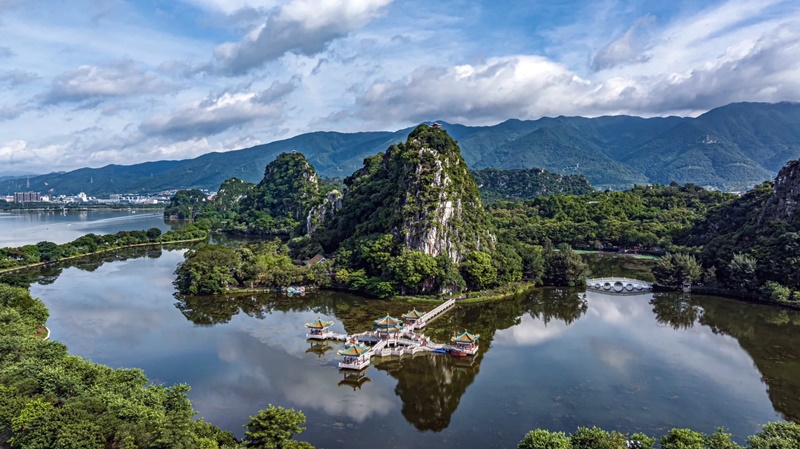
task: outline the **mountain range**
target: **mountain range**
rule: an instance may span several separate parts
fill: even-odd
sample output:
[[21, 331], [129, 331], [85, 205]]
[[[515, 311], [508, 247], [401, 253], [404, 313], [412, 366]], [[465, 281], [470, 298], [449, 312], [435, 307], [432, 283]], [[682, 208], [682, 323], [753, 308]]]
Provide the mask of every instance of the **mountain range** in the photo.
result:
[[[680, 182], [731, 190], [743, 189], [774, 177], [787, 161], [800, 158], [800, 103], [735, 103], [714, 109], [697, 117], [664, 117], [604, 116], [593, 118], [563, 116], [533, 120], [509, 120], [493, 126], [469, 126], [439, 122], [459, 144], [465, 160], [471, 169], [489, 168], [508, 169], [539, 167], [558, 173], [584, 175], [597, 188], [623, 189], [634, 184]], [[280, 153], [295, 150], [303, 153], [323, 177], [345, 178], [362, 166], [364, 159], [406, 139], [413, 127], [394, 131], [349, 133], [315, 132], [250, 148], [220, 153], [209, 153], [189, 160], [149, 162], [127, 166], [113, 165], [0, 181], [0, 194], [29, 189], [43, 193], [74, 194], [81, 191], [98, 196], [113, 193], [141, 193], [186, 188], [217, 189], [224, 180], [234, 177], [250, 182], [258, 182], [266, 165]]]

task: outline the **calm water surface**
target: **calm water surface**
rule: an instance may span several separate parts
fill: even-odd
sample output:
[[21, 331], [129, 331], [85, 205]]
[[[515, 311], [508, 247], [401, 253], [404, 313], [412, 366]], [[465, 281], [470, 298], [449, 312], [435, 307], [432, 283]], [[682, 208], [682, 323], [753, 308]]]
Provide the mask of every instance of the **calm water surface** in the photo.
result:
[[163, 219], [163, 210], [149, 210], [129, 211], [95, 210], [58, 212], [52, 211], [24, 211], [0, 212], [0, 247], [19, 246], [30, 244], [35, 244], [41, 241], [49, 241], [59, 244], [70, 242], [86, 234], [92, 233], [100, 235], [114, 233], [121, 231], [146, 230], [155, 227], [165, 232], [171, 229], [170, 225], [166, 224]]
[[318, 317], [335, 320], [334, 331], [358, 332], [368, 329], [372, 320], [389, 312], [397, 317], [412, 306], [364, 299], [341, 293], [321, 292], [294, 299], [274, 294], [175, 299], [172, 283], [174, 269], [182, 259], [182, 250], [144, 250], [76, 267], [50, 269], [30, 289], [50, 308], [52, 337], [67, 344], [71, 352], [114, 367], [139, 367], [154, 381], [170, 384], [186, 381], [194, 388], [189, 394], [201, 416], [241, 436], [244, 422], [269, 403], [302, 409], [308, 418], [308, 429], [300, 438], [322, 447], [513, 447], [531, 427], [573, 431], [580, 425], [596, 425], [625, 432], [660, 434], [671, 427], [690, 427], [711, 433], [716, 425], [728, 427], [739, 440], [757, 431], [760, 424], [784, 417], [800, 420], [800, 315], [784, 310], [711, 297], [652, 294], [617, 296], [544, 288], [506, 301], [482, 305], [462, 305], [432, 323], [425, 332], [441, 343], [465, 329], [481, 334], [481, 353], [472, 360], [433, 355], [378, 360], [359, 381], [346, 380], [337, 368], [339, 343], [320, 345], [305, 341], [303, 324]]

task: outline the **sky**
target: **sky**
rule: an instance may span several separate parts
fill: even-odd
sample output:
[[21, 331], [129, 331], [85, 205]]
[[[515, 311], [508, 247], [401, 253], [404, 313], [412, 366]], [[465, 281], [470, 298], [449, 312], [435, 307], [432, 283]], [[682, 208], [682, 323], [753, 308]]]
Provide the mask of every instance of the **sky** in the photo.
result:
[[0, 0], [0, 173], [42, 173], [88, 167], [190, 158], [213, 151], [230, 151], [314, 131], [395, 130], [433, 119], [470, 125], [492, 125], [511, 118], [524, 119], [563, 115], [695, 116], [713, 108], [740, 101], [800, 101], [800, 3], [796, 0], [663, 1], [565, 0], [159, 0]]

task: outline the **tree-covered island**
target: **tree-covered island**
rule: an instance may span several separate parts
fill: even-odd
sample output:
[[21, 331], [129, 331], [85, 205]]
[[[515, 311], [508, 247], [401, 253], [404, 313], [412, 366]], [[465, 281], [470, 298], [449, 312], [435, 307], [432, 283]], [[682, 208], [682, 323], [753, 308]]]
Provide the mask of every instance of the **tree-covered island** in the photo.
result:
[[[343, 180], [344, 190], [324, 187], [314, 168], [301, 153], [283, 153], [266, 167], [264, 179], [256, 186], [234, 178], [224, 182], [213, 202], [191, 191], [178, 192], [165, 212], [165, 217], [192, 218], [201, 228], [285, 238], [234, 249], [209, 244], [191, 250], [176, 272], [179, 291], [190, 294], [216, 294], [230, 287], [249, 288], [272, 288], [296, 284], [341, 288], [383, 298], [399, 295], [431, 295], [491, 289], [523, 281], [562, 285], [579, 285], [585, 280], [586, 266], [567, 244], [557, 247], [545, 240], [538, 242], [517, 238], [511, 232], [500, 232], [483, 205], [478, 184], [462, 158], [457, 143], [440, 127], [421, 125], [410, 134], [407, 141], [366, 159], [362, 168]], [[492, 180], [496, 194], [499, 184], [517, 192], [531, 178], [520, 174], [500, 182], [496, 172], [483, 172], [481, 177]], [[584, 187], [586, 179], [567, 179]]]
[[554, 175], [535, 168], [527, 171], [468, 170], [456, 142], [438, 126], [419, 125], [405, 141], [364, 160], [363, 167], [339, 183], [320, 180], [314, 168], [300, 152], [283, 153], [267, 166], [262, 181], [254, 185], [235, 178], [225, 181], [212, 201], [197, 191], [179, 191], [164, 216], [193, 219], [198, 228], [251, 235], [281, 237], [273, 241], [231, 249], [208, 244], [191, 250], [177, 271], [179, 291], [189, 294], [216, 294], [231, 288], [274, 288], [297, 284], [348, 290], [382, 298], [403, 295], [438, 295], [508, 288], [519, 283], [571, 286], [583, 284], [588, 268], [572, 249], [645, 251], [665, 255], [653, 268], [660, 286], [679, 289], [685, 283], [702, 284], [703, 291], [794, 304], [798, 299], [797, 229], [798, 162], [789, 163], [774, 182], [768, 182], [741, 196], [680, 184], [635, 186], [627, 191], [587, 191], [586, 179]]

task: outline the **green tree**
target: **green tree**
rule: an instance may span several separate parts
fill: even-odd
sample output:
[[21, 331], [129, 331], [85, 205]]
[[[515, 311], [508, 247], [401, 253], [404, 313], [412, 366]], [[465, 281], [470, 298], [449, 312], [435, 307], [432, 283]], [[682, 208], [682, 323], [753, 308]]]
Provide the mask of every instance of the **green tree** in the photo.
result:
[[551, 285], [566, 286], [572, 287], [585, 285], [586, 277], [588, 273], [588, 267], [581, 257], [566, 244], [561, 244], [557, 251], [546, 248], [544, 254], [545, 263], [544, 282]]
[[146, 231], [146, 235], [149, 241], [152, 242], [157, 242], [159, 241], [162, 234], [162, 231], [158, 228], [153, 227]]
[[757, 263], [755, 259], [745, 254], [735, 254], [727, 266], [728, 276], [732, 287], [746, 291], [752, 291], [756, 288], [758, 281], [756, 274]]
[[705, 449], [705, 438], [703, 434], [689, 429], [685, 429], [674, 428], [661, 438], [661, 449]]
[[777, 282], [773, 281], [768, 281], [762, 286], [761, 290], [762, 294], [769, 299], [776, 302], [788, 302], [791, 296], [791, 290]]
[[491, 255], [484, 252], [475, 251], [469, 254], [461, 267], [463, 277], [469, 287], [476, 290], [483, 290], [495, 286], [497, 281], [497, 269], [493, 264]]
[[763, 426], [761, 432], [748, 438], [748, 447], [751, 449], [797, 449], [800, 445], [800, 424], [787, 422], [773, 422]]
[[40, 254], [40, 260], [43, 262], [52, 262], [60, 260], [62, 256], [62, 252], [60, 247], [56, 244], [52, 242], [47, 241], [43, 241], [36, 244]]
[[577, 432], [570, 436], [570, 441], [573, 449], [621, 449], [625, 447], [624, 444], [626, 439], [624, 435], [616, 432], [609, 432], [597, 427], [588, 428], [586, 427], [579, 427]]
[[398, 283], [400, 287], [401, 294], [406, 294], [410, 292], [421, 292], [430, 291], [434, 288], [435, 277], [439, 274], [439, 270], [436, 259], [419, 251], [404, 249], [401, 254], [388, 262], [387, 269], [390, 274], [390, 277]]
[[528, 432], [518, 444], [517, 449], [572, 449], [570, 438], [566, 436], [564, 432], [550, 432], [546, 430], [539, 429]]
[[217, 245], [202, 245], [195, 249], [188, 251], [183, 262], [179, 264], [175, 272], [177, 276], [174, 282], [180, 292], [186, 294], [218, 294], [224, 292], [228, 285], [236, 284], [235, 275], [239, 273], [241, 265], [241, 259], [238, 253], [232, 249]]
[[281, 407], [275, 407], [270, 404], [266, 410], [262, 410], [254, 417], [250, 417], [250, 422], [243, 427], [247, 428], [243, 442], [245, 447], [261, 449], [279, 449], [299, 447], [311, 447], [305, 443], [299, 443], [292, 440], [293, 436], [305, 430], [301, 425], [306, 421], [305, 415], [301, 412]]
[[14, 309], [25, 322], [29, 328], [34, 328], [39, 325], [43, 325], [49, 316], [49, 312], [43, 303], [38, 299], [31, 296], [29, 291], [23, 288], [10, 286], [5, 284], [0, 284], [0, 309]]
[[693, 283], [699, 280], [702, 275], [702, 267], [693, 255], [681, 253], [669, 253], [657, 260], [652, 269], [655, 278], [657, 283], [668, 287], [677, 288], [686, 282]]
[[724, 428], [718, 427], [714, 433], [705, 437], [705, 441], [706, 449], [743, 449], [741, 446], [732, 441], [730, 433], [726, 433]]

